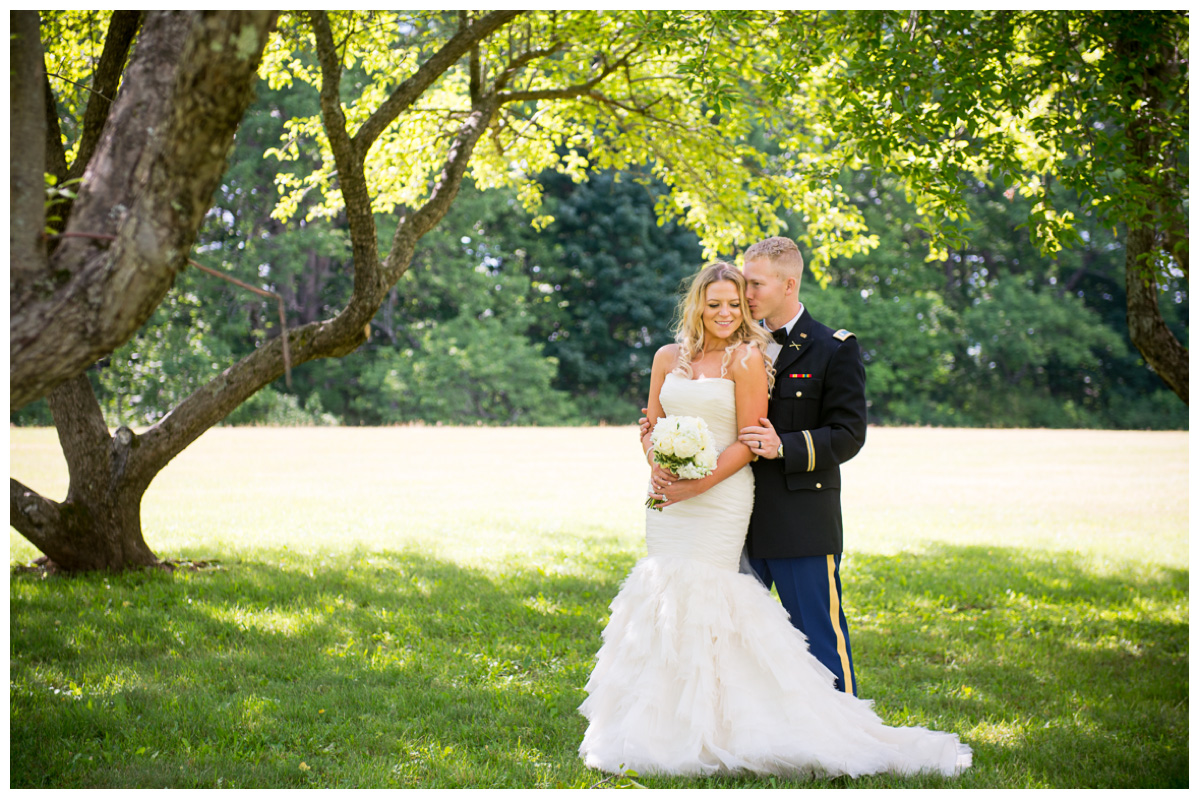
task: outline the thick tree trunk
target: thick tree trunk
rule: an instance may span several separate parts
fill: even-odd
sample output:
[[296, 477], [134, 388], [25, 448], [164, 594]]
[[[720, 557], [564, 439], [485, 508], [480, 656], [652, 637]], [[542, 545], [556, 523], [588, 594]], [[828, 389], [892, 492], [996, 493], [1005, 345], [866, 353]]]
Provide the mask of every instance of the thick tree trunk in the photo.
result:
[[1180, 397], [1186, 405], [1189, 401], [1189, 374], [1188, 351], [1167, 327], [1160, 310], [1157, 286], [1150, 271], [1140, 262], [1142, 257], [1152, 253], [1155, 248], [1154, 230], [1148, 226], [1130, 229], [1126, 244], [1126, 267], [1127, 323], [1132, 341], [1146, 361], [1170, 389]]
[[[40, 244], [41, 173], [47, 163], [39, 145], [47, 143], [43, 76], [24, 66], [37, 42], [24, 33], [15, 41], [10, 113], [26, 144], [11, 153], [14, 175], [25, 176], [27, 159], [38, 174], [37, 187], [22, 176], [20, 204], [12, 187], [10, 255], [10, 409], [15, 411], [86, 368], [130, 338], [152, 313], [182, 267], [224, 167], [233, 135], [252, 96], [258, 66], [275, 12], [150, 12], [139, 35], [137, 49], [80, 184], [61, 243], [48, 258]], [[26, 17], [13, 17], [24, 31]]]
[[[110, 437], [86, 374], [61, 383], [50, 395], [51, 408], [71, 473], [70, 491], [62, 503], [51, 502], [14, 480], [10, 485], [10, 513], [13, 526], [63, 569], [114, 569], [157, 562], [141, 536], [140, 500], [155, 476], [179, 453], [257, 391], [284, 374], [282, 340], [274, 338], [193, 393], [141, 436], [123, 427]], [[479, 98], [452, 143], [430, 199], [411, 215], [401, 218], [386, 265], [381, 265], [362, 160], [372, 141], [361, 129], [353, 141], [347, 134], [338, 96], [340, 66], [330, 26], [321, 12], [311, 12], [324, 78], [322, 106], [348, 211], [355, 256], [354, 292], [338, 316], [288, 331], [292, 366], [314, 359], [348, 355], [366, 339], [366, 327], [409, 264], [415, 243], [445, 215], [454, 199], [473, 150], [500, 105], [501, 82], [491, 94]], [[443, 71], [476, 42], [513, 17], [516, 12], [491, 12], [455, 37], [428, 63]], [[376, 134], [417, 97], [408, 81], [397, 90], [406, 103], [385, 103], [389, 113], [373, 115], [368, 124]], [[427, 86], [437, 77], [427, 65], [418, 70], [418, 84]]]
[[132, 431], [123, 427], [110, 437], [86, 373], [56, 386], [48, 398], [70, 474], [69, 491], [61, 503], [50, 501], [15, 480], [10, 480], [10, 523], [59, 568], [68, 571], [115, 570], [160, 563], [143, 538], [140, 517], [141, 501], [149, 482], [138, 468], [138, 439]]

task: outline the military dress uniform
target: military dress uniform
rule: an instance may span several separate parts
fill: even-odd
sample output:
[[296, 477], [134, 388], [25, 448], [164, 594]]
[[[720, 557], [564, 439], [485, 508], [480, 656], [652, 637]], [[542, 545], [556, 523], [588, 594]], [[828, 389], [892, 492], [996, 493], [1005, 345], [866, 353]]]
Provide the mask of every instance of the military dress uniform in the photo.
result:
[[857, 695], [847, 625], [841, 602], [840, 563], [843, 544], [840, 465], [857, 454], [865, 442], [867, 423], [864, 368], [857, 339], [847, 330], [835, 330], [816, 322], [805, 308], [788, 334], [775, 361], [775, 378], [767, 415], [782, 442], [782, 457], [756, 460], [752, 465], [755, 481], [755, 501], [747, 537], [748, 555], [752, 566], [769, 588], [773, 583], [795, 626], [807, 636], [812, 654], [835, 674], [840, 689]]

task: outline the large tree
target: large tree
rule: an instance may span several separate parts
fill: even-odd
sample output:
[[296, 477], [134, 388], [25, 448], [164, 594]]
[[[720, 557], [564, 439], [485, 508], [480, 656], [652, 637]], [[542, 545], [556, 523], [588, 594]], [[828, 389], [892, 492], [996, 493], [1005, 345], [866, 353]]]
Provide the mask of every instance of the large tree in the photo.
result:
[[544, 181], [554, 221], [546, 230], [555, 245], [531, 273], [531, 293], [544, 309], [531, 325], [533, 338], [545, 343], [545, 352], [558, 360], [557, 386], [571, 394], [585, 418], [624, 423], [635, 420], [649, 388], [651, 362], [658, 347], [668, 342], [680, 286], [701, 264], [700, 246], [693, 232], [673, 223], [657, 226], [651, 210], [662, 189], [653, 182], [603, 172], [582, 185], [551, 175]]
[[[115, 12], [111, 17], [103, 50], [93, 66], [92, 85], [69, 162], [41, 45], [43, 33], [67, 47], [74, 43], [65, 28], [40, 30], [37, 12], [12, 12], [10, 95], [10, 389], [13, 409], [51, 391], [51, 406], [70, 473], [70, 490], [64, 503], [49, 501], [12, 479], [10, 489], [10, 521], [42, 551], [66, 564], [93, 567], [155, 561], [140, 534], [140, 498], [149, 481], [128, 429], [111, 438], [83, 369], [133, 335], [162, 299], [181, 270], [225, 164], [225, 158], [241, 116], [250, 101], [260, 59], [275, 17], [271, 12], [232, 12], [223, 14], [159, 13]], [[52, 217], [47, 219], [46, 175], [60, 192]], [[135, 35], [139, 40], [132, 58], [127, 58]]]
[[[871, 170], [899, 177], [923, 221], [930, 260], [940, 261], [967, 241], [973, 229], [967, 194], [971, 181], [988, 180], [1034, 200], [1026, 224], [1033, 240], [1048, 254], [1078, 242], [1077, 219], [1055, 202], [1052, 183], [1064, 184], [1106, 227], [1123, 230], [1126, 257], [1127, 321], [1131, 340], [1158, 375], [1186, 403], [1188, 399], [1188, 351], [1168, 329], [1158, 305], [1160, 287], [1170, 277], [1188, 277], [1188, 229], [1189, 21], [1187, 11], [1032, 11], [720, 12], [658, 16], [653, 22], [678, 43], [713, 41], [704, 55], [684, 55], [680, 70], [699, 84], [708, 103], [724, 111], [762, 102], [760, 122], [776, 149], [760, 166], [764, 171], [823, 170], [833, 191], [843, 168]], [[808, 212], [805, 221], [818, 269], [825, 259], [823, 229], [837, 219]], [[749, 42], [771, 57], [741, 58]]]
[[[840, 134], [831, 151], [902, 178], [930, 234], [930, 257], [939, 261], [971, 235], [967, 182], [986, 178], [1034, 200], [1027, 224], [1033, 239], [1049, 254], [1078, 242], [1079, 221], [1055, 203], [1052, 183], [1059, 182], [1083, 200], [1088, 214], [1125, 235], [1127, 322], [1132, 342], [1171, 390], [1188, 402], [1188, 350], [1166, 326], [1159, 305], [1160, 287], [1169, 276], [1188, 277], [1189, 255], [1188, 219], [1189, 33], [1187, 12], [883, 12], [831, 15], [821, 35], [806, 34], [811, 47], [794, 47], [774, 76], [787, 86], [786, 76], [804, 74], [823, 95], [815, 118]], [[799, 151], [811, 145], [812, 129], [796, 128], [788, 146]], [[780, 36], [803, 36], [799, 16], [782, 21]]]
[[[260, 59], [275, 15], [264, 11], [198, 15], [180, 12], [149, 14], [143, 26], [140, 12], [113, 13], [69, 165], [43, 54], [37, 12], [11, 12], [10, 128], [10, 405], [17, 409], [78, 373], [129, 338], [157, 306], [182, 268], [220, 176], [239, 121], [251, 99]], [[79, 184], [54, 210], [65, 225], [52, 224], [53, 246], [46, 246], [46, 173], [59, 188]], [[139, 42], [132, 59], [125, 63], [135, 34]]]
[[[481, 187], [514, 185], [532, 208], [538, 204], [537, 174], [551, 168], [582, 180], [588, 168], [648, 167], [669, 189], [658, 209], [659, 218], [680, 219], [703, 233], [710, 252], [779, 228], [774, 209], [796, 190], [814, 195], [813, 210], [827, 213], [840, 199], [836, 193], [816, 194], [818, 176], [800, 171], [778, 176], [752, 171], [751, 114], [717, 116], [696, 100], [694, 88], [675, 68], [681, 54], [643, 12], [469, 12], [313, 13], [284, 17], [266, 46], [262, 70], [275, 87], [302, 80], [320, 88], [320, 115], [289, 121], [289, 138], [280, 149], [281, 218], [288, 218], [311, 191], [323, 200], [307, 214], [345, 215], [354, 287], [335, 316], [302, 325], [270, 340], [201, 387], [143, 433], [123, 427], [110, 437], [84, 367], [134, 334], [186, 262], [197, 224], [207, 208], [274, 17], [217, 12], [114, 15], [91, 78], [93, 98], [117, 97], [110, 110], [87, 111], [81, 134], [68, 152], [40, 49], [36, 14], [14, 14], [12, 117], [14, 141], [46, 142], [45, 150], [12, 148], [12, 405], [15, 409], [47, 392], [72, 479], [66, 501], [56, 503], [13, 479], [10, 483], [11, 524], [54, 562], [66, 569], [117, 568], [156, 561], [141, 532], [140, 501], [151, 481], [172, 458], [262, 387], [284, 375], [286, 351], [292, 364], [349, 354], [366, 339], [368, 324], [410, 263], [416, 243], [444, 217], [467, 174]], [[79, 175], [78, 199], [61, 210], [66, 226], [48, 249], [43, 240], [43, 162], [61, 185]], [[317, 142], [325, 158], [316, 170], [291, 170], [288, 165], [303, 142]], [[852, 217], [828, 230], [850, 243], [857, 234]], [[381, 248], [375, 216], [386, 215], [395, 232]], [[64, 44], [50, 30], [61, 17], [49, 15], [41, 30], [51, 49]], [[139, 44], [126, 67], [125, 54], [135, 34]], [[76, 306], [81, 320], [69, 325], [64, 314]], [[697, 57], [706, 47], [703, 42], [688, 45]]]

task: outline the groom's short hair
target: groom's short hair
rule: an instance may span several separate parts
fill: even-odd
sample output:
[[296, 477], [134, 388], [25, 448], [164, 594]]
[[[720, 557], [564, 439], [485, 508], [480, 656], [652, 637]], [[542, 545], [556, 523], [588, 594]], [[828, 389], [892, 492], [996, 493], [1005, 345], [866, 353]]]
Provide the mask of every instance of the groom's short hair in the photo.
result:
[[766, 259], [780, 272], [783, 277], [794, 277], [799, 284], [802, 276], [804, 264], [799, 248], [793, 240], [785, 237], [771, 237], [751, 245], [746, 251], [743, 257], [744, 263], [753, 260]]

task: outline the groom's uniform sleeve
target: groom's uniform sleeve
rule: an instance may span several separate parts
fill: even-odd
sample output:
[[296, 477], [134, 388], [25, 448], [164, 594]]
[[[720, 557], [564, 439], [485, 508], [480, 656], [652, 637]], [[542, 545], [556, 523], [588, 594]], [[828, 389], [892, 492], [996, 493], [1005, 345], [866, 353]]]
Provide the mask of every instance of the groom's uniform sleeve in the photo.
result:
[[[820, 473], [837, 467], [855, 456], [865, 443], [867, 427], [867, 413], [865, 391], [865, 372], [857, 339], [848, 333], [833, 352], [824, 375], [818, 424], [814, 428], [786, 433], [781, 436], [784, 447], [784, 472], [789, 478], [789, 484], [800, 478], [800, 473]], [[814, 485], [817, 489], [830, 487]]]

